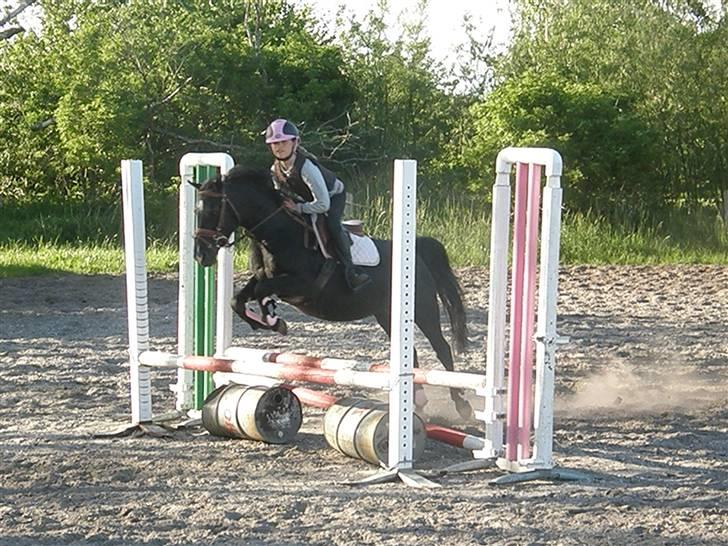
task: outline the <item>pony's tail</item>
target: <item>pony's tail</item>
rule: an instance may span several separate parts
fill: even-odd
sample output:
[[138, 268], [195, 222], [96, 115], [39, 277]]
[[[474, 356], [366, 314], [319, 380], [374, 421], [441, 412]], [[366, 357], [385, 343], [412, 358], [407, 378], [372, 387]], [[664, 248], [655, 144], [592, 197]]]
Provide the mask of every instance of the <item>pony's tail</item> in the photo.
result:
[[417, 255], [423, 259], [434, 278], [438, 294], [445, 308], [449, 318], [453, 335], [453, 348], [456, 353], [461, 353], [466, 349], [468, 342], [468, 336], [465, 307], [463, 301], [463, 291], [451, 268], [446, 250], [438, 240], [430, 237], [417, 237]]

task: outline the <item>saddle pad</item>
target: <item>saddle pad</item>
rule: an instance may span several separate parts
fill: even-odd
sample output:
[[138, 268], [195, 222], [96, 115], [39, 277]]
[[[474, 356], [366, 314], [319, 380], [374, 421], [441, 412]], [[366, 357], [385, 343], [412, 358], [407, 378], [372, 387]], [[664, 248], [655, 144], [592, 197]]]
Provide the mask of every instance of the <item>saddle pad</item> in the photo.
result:
[[352, 234], [350, 234], [352, 242], [351, 253], [352, 257], [352, 261], [355, 265], [366, 266], [377, 266], [380, 262], [380, 256], [377, 248], [373, 241], [369, 237]]

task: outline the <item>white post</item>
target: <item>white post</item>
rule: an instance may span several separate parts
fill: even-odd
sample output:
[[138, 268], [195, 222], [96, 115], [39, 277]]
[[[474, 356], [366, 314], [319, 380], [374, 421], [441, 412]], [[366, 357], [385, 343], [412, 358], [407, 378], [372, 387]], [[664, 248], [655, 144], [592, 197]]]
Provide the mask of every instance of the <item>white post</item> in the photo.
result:
[[558, 287], [562, 190], [560, 186], [561, 162], [546, 171], [547, 182], [543, 197], [543, 210], [541, 234], [541, 267], [539, 285], [538, 319], [536, 331], [536, 381], [534, 397], [534, 428], [535, 434], [532, 458], [534, 465], [539, 468], [550, 468], [554, 465], [552, 457], [553, 431], [553, 412], [556, 344], [567, 340], [558, 337], [556, 330]]
[[[192, 310], [194, 294], [194, 272], [193, 254], [195, 222], [194, 213], [196, 190], [190, 183], [189, 175], [181, 173], [181, 182], [179, 188], [179, 224], [178, 228], [179, 260], [178, 299], [178, 354], [183, 355], [192, 354], [193, 346], [193, 326], [194, 318]], [[194, 405], [193, 389], [194, 379], [194, 372], [190, 370], [181, 369], [177, 370], [177, 383], [173, 389], [176, 393], [176, 409], [183, 412], [192, 409]]]
[[[216, 354], [223, 354], [232, 343], [232, 310], [230, 303], [233, 293], [234, 245], [218, 250], [217, 265], [216, 322]], [[232, 158], [224, 153], [225, 158], [219, 165], [221, 174], [225, 175], [234, 165]], [[235, 235], [231, 234], [229, 238], [230, 243], [235, 243]]]
[[147, 281], [145, 255], [145, 224], [142, 162], [138, 160], [123, 160], [121, 164], [126, 272], [131, 390], [131, 420], [133, 425], [152, 420], [152, 407], [150, 369], [140, 366], [139, 357], [141, 352], [149, 350], [149, 324], [147, 294]]
[[506, 336], [507, 288], [511, 196], [510, 177], [511, 165], [507, 164], [498, 169], [493, 190], [491, 224], [490, 267], [488, 334], [486, 352], [486, 388], [476, 393], [485, 397], [484, 412], [475, 412], [476, 418], [484, 422], [484, 448], [473, 453], [475, 458], [489, 459], [501, 456], [503, 451], [503, 430], [505, 403], [504, 375]]
[[562, 170], [561, 157], [556, 151], [544, 148], [509, 148], [500, 151], [496, 163], [496, 180], [493, 191], [493, 209], [491, 229], [491, 252], [486, 387], [482, 392], [485, 396], [485, 411], [477, 416], [485, 422], [485, 449], [473, 453], [477, 458], [490, 458], [503, 455], [504, 372], [505, 367], [507, 266], [509, 244], [510, 180], [512, 166], [517, 163], [545, 166], [547, 182], [543, 195], [543, 209], [541, 235], [538, 318], [535, 336], [536, 346], [536, 382], [534, 390], [534, 427], [535, 437], [532, 458], [503, 462], [510, 470], [547, 469], [553, 468], [552, 453], [554, 381], [555, 354], [556, 344], [562, 341], [556, 334], [556, 308], [558, 289], [558, 273], [561, 199], [560, 177]]
[[416, 258], [415, 253], [416, 215], [416, 160], [395, 160], [394, 169], [392, 243], [391, 322], [389, 418], [389, 468], [403, 470], [413, 468], [413, 360], [414, 304]]

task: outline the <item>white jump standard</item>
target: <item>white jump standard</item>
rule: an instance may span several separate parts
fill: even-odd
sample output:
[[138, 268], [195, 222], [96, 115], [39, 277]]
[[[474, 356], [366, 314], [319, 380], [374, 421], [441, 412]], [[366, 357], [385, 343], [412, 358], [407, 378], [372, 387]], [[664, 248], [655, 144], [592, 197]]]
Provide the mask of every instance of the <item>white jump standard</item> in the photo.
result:
[[[469, 470], [491, 466], [494, 460], [500, 468], [512, 473], [495, 479], [491, 483], [499, 484], [542, 479], [583, 480], [583, 474], [563, 469], [555, 469], [552, 457], [555, 352], [557, 344], [568, 342], [556, 334], [560, 231], [562, 159], [557, 151], [544, 148], [509, 148], [502, 149], [496, 159], [496, 178], [493, 190], [491, 223], [489, 312], [486, 364], [487, 387], [480, 392], [485, 398], [485, 409], [475, 415], [484, 422], [484, 448], [474, 451], [474, 461], [450, 467], [448, 471]], [[511, 212], [511, 170], [516, 166], [512, 260], [510, 330], [508, 358], [508, 386], [504, 385], [506, 354], [506, 312], [508, 285], [509, 223]], [[541, 169], [545, 168], [546, 183], [544, 188], [541, 222], [540, 277], [538, 281], [538, 308], [535, 304], [539, 228]], [[536, 360], [535, 389], [532, 389], [534, 341]], [[537, 310], [538, 315], [536, 329], [534, 333], [534, 317]], [[532, 457], [530, 439], [533, 431], [534, 437]]]

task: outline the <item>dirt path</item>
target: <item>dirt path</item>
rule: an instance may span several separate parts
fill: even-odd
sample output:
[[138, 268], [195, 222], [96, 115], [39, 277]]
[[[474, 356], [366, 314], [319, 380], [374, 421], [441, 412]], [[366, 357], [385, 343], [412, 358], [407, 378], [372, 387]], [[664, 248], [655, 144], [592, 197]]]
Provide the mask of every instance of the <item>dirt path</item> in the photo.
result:
[[[329, 545], [334, 544], [440, 545], [499, 544], [728, 544], [728, 266], [686, 266], [682, 267], [575, 267], [562, 270], [559, 310], [559, 333], [572, 339], [558, 354], [555, 456], [559, 465], [589, 472], [591, 482], [491, 487], [488, 472], [445, 476], [440, 489], [422, 492], [391, 484], [353, 490], [338, 482], [371, 473], [371, 467], [330, 450], [320, 434], [322, 411], [307, 409], [304, 426], [295, 445], [275, 446], [213, 438], [205, 434], [177, 432], [174, 438], [93, 439], [92, 434], [129, 419], [124, 282], [122, 278], [68, 276], [0, 281], [0, 545], [103, 544], [126, 545], [177, 544]], [[278, 349], [307, 349], [311, 354], [382, 360], [388, 356], [387, 342], [373, 320], [341, 325], [316, 322], [284, 306], [292, 334], [285, 338], [250, 332], [241, 324], [236, 324], [235, 343]], [[471, 349], [456, 360], [460, 370], [483, 372], [487, 272], [471, 267], [458, 271], [468, 299]], [[154, 348], [175, 350], [176, 296], [175, 279], [158, 278], [149, 282]], [[470, 458], [468, 452], [430, 443], [420, 467], [432, 470]], [[171, 371], [155, 374], [155, 408], [162, 412], [172, 407]], [[432, 392], [432, 412], [451, 420], [446, 393]], [[436, 367], [435, 357], [418, 337], [418, 348], [426, 367]]]

